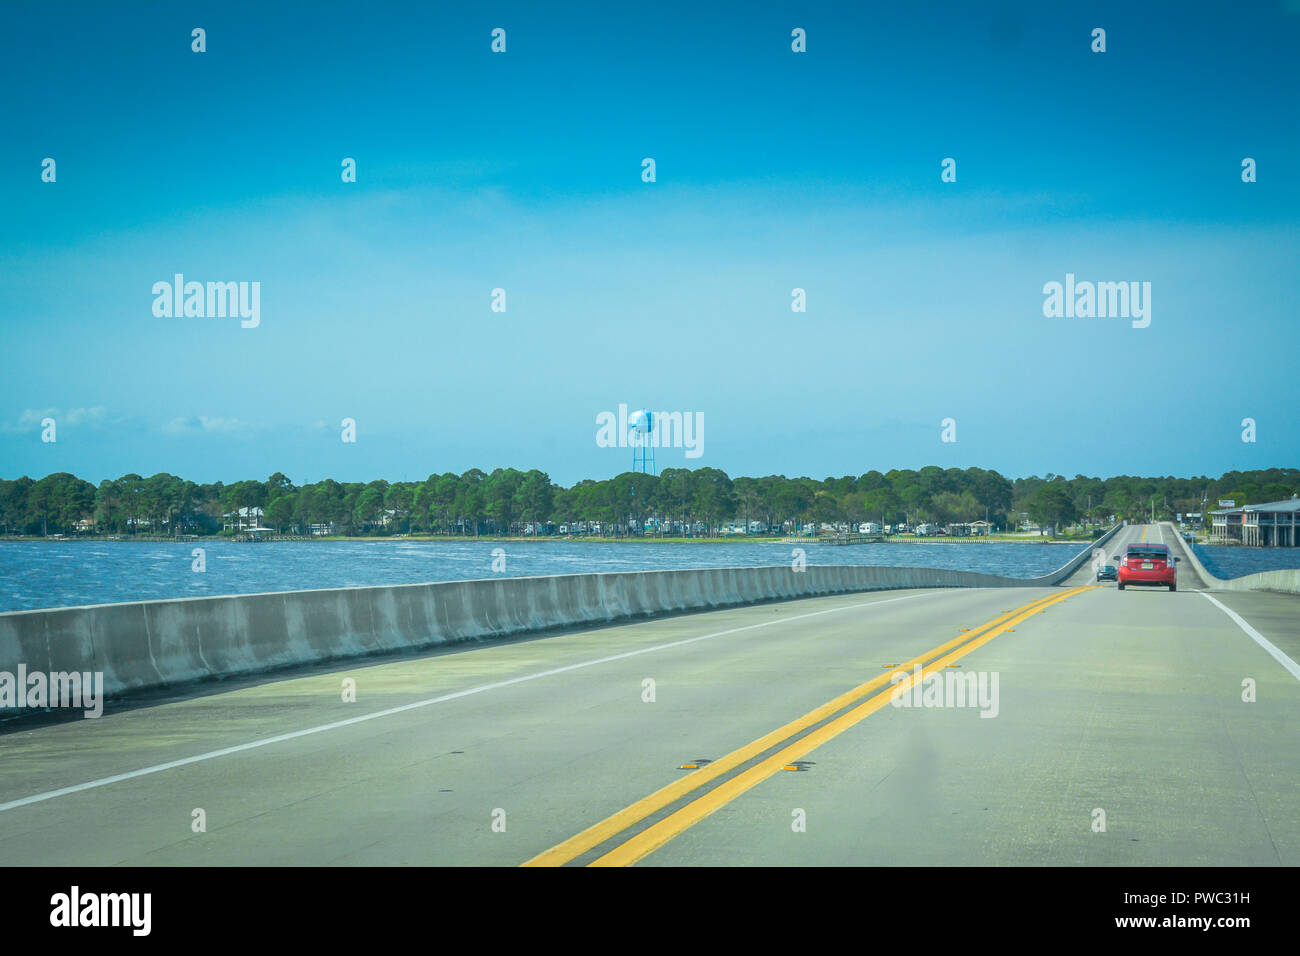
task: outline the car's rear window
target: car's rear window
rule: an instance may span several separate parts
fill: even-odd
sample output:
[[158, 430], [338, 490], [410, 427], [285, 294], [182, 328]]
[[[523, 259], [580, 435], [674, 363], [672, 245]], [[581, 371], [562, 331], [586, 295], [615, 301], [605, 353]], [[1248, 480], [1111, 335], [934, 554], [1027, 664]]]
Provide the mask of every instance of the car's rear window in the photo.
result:
[[1168, 556], [1168, 552], [1167, 548], [1150, 546], [1130, 546], [1127, 551], [1127, 555], [1131, 557], [1154, 558], [1166, 559]]

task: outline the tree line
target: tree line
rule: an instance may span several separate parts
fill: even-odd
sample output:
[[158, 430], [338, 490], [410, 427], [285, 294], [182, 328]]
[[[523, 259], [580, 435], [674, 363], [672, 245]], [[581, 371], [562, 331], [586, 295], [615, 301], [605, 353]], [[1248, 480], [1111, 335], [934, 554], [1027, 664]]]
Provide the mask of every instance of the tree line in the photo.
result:
[[0, 534], [207, 535], [223, 533], [239, 509], [252, 509], [257, 523], [280, 533], [359, 535], [420, 533], [467, 536], [559, 533], [559, 527], [600, 524], [601, 534], [712, 534], [728, 524], [758, 522], [774, 531], [811, 524], [874, 521], [886, 524], [988, 520], [999, 530], [1030, 520], [1043, 527], [1121, 519], [1163, 518], [1215, 509], [1220, 498], [1233, 498], [1238, 505], [1285, 499], [1300, 491], [1300, 468], [1228, 472], [1218, 478], [1039, 476], [1010, 480], [993, 470], [926, 467], [916, 470], [870, 471], [857, 477], [731, 477], [716, 468], [665, 469], [659, 476], [629, 472], [604, 480], [582, 480], [568, 488], [555, 484], [544, 471], [507, 469], [434, 474], [419, 482], [341, 482], [329, 479], [297, 486], [280, 471], [263, 480], [200, 484], [164, 472], [147, 478], [133, 473], [95, 485], [68, 473], [0, 481]]

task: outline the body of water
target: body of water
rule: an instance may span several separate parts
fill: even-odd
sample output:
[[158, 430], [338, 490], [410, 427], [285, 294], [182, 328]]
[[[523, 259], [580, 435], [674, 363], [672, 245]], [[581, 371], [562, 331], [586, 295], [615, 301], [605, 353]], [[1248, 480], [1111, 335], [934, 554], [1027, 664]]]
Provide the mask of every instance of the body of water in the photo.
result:
[[1228, 579], [1265, 571], [1300, 568], [1300, 548], [1272, 548], [1229, 546], [1204, 546], [1199, 544], [1194, 547], [1196, 555], [1210, 572], [1223, 579]]
[[[386, 585], [512, 576], [790, 564], [794, 545], [773, 543], [684, 544], [565, 542], [447, 542], [392, 540], [372, 541], [241, 543], [218, 540], [187, 543], [0, 541], [0, 611], [291, 590]], [[1015, 577], [1036, 577], [1061, 567], [1082, 548], [1079, 544], [986, 543], [882, 544], [850, 546], [804, 545], [809, 565], [874, 565], [958, 569]], [[505, 571], [493, 572], [494, 549], [504, 550]], [[203, 548], [206, 571], [193, 571], [195, 548]]]

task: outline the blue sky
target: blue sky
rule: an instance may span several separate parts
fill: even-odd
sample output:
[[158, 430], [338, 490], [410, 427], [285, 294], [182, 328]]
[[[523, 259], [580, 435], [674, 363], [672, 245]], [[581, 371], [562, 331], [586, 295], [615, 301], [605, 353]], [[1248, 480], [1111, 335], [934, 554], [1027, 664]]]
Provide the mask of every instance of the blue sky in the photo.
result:
[[[0, 11], [1, 148], [0, 331], [0, 476], [70, 471], [89, 479], [165, 470], [203, 481], [267, 476], [411, 479], [474, 467], [539, 467], [563, 483], [627, 470], [630, 451], [597, 447], [595, 416], [623, 404], [704, 415], [703, 457], [660, 448], [658, 467], [711, 465], [735, 474], [837, 475], [929, 464], [992, 467], [1006, 474], [1196, 474], [1298, 463], [1300, 406], [1294, 332], [1300, 197], [1297, 173], [1300, 5], [963, 4], [652, 4], [315, 5], [272, 11], [269, 4], [14, 4]], [[236, 319], [155, 318], [151, 286], [179, 271], [191, 280], [261, 282], [261, 325], [244, 330]], [[1044, 318], [1042, 285], [1069, 274], [1096, 281], [1150, 281], [1153, 320]], [[507, 30], [507, 53], [489, 52], [492, 28]], [[1242, 157], [1258, 161], [1258, 183], [1241, 182]], [[792, 28], [806, 29], [808, 53], [790, 52]], [[58, 421], [57, 443], [39, 440], [44, 416]], [[340, 442], [341, 419], [357, 420], [357, 443]], [[207, 53], [191, 52], [191, 28], [207, 30]], [[790, 312], [792, 288], [806, 289], [808, 312]], [[340, 181], [342, 158], [356, 158], [357, 183]], [[1090, 52], [1092, 28], [1106, 28], [1107, 52]], [[944, 157], [957, 159], [957, 182], [939, 181]], [[57, 160], [57, 182], [41, 183], [42, 158]], [[491, 289], [506, 289], [507, 312], [491, 312]], [[641, 182], [642, 158], [656, 159], [657, 182]], [[940, 441], [942, 419], [955, 418], [957, 442]], [[1240, 441], [1245, 417], [1257, 420], [1257, 442]], [[1148, 401], [1125, 401], [1134, 380]]]

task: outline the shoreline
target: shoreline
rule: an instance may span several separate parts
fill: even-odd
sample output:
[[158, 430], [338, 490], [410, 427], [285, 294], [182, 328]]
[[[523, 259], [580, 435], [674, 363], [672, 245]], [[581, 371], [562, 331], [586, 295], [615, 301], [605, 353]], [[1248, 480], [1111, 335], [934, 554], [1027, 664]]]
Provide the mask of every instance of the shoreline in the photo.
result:
[[[445, 535], [331, 536], [270, 538], [259, 542], [239, 541], [230, 536], [213, 535], [172, 538], [141, 536], [105, 537], [70, 537], [0, 536], [0, 542], [56, 544], [68, 543], [103, 544], [172, 544], [201, 545], [205, 543], [226, 542], [235, 544], [349, 542], [382, 544], [395, 542], [446, 543], [498, 542], [547, 544], [551, 543], [720, 545], [753, 544], [829, 545], [826, 541], [793, 539], [783, 536], [664, 537], [646, 536], [611, 537], [597, 536], [451, 536]], [[1095, 538], [1054, 538], [1036, 535], [994, 536], [893, 536], [874, 544], [982, 544], [997, 543], [1035, 545], [1085, 545]], [[849, 548], [866, 545], [844, 545]]]

